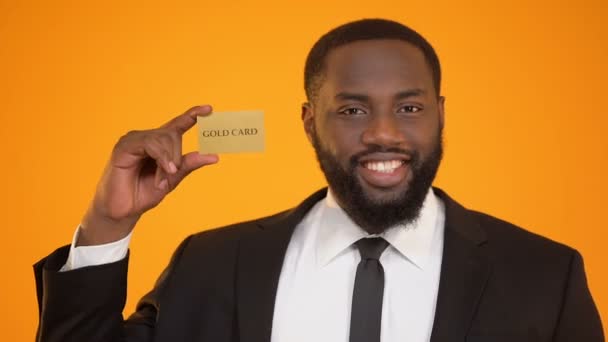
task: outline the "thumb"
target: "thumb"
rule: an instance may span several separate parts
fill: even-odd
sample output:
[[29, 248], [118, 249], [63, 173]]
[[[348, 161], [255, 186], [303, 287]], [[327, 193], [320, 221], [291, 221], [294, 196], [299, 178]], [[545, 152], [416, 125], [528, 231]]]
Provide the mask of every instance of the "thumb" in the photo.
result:
[[187, 154], [182, 157], [182, 162], [178, 171], [174, 174], [175, 180], [175, 184], [177, 184], [193, 171], [207, 165], [211, 165], [217, 163], [219, 160], [219, 156], [215, 154], [201, 154], [195, 151]]

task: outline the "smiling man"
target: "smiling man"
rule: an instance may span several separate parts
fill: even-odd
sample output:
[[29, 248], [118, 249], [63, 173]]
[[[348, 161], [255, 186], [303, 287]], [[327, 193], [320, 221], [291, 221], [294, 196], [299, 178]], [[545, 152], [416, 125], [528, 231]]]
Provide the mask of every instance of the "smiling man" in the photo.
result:
[[400, 341], [604, 341], [600, 318], [588, 289], [581, 256], [577, 251], [485, 214], [465, 209], [441, 190], [431, 187], [441, 161], [444, 115], [440, 63], [431, 45], [414, 30], [393, 21], [375, 19], [350, 22], [327, 33], [314, 45], [307, 58], [304, 79], [308, 102], [302, 106], [302, 122], [329, 185], [290, 210], [276, 215], [192, 235], [184, 240], [151, 292], [141, 299], [136, 312], [125, 320], [121, 317], [125, 300], [129, 240], [140, 215], [154, 207], [192, 171], [218, 161], [217, 155], [182, 154], [181, 135], [195, 124], [197, 116], [212, 114], [210, 106], [196, 106], [159, 128], [128, 133], [117, 142], [91, 204], [71, 243], [34, 265], [41, 313], [37, 341], [290, 341], [396, 342]]
[[[442, 132], [444, 116], [444, 98], [439, 95], [440, 72], [437, 58], [431, 47], [413, 32], [406, 37], [424, 48], [421, 48], [404, 41], [403, 32], [396, 31], [382, 39], [357, 40], [336, 47], [326, 56], [319, 56], [323, 44], [317, 44], [309, 56], [305, 76], [307, 97], [312, 100], [303, 106], [303, 120], [308, 137], [314, 147], [322, 169], [333, 192], [341, 206], [360, 227], [371, 233], [379, 233], [393, 225], [410, 223], [416, 218], [437, 171], [442, 155]], [[349, 25], [332, 33], [338, 37]]]

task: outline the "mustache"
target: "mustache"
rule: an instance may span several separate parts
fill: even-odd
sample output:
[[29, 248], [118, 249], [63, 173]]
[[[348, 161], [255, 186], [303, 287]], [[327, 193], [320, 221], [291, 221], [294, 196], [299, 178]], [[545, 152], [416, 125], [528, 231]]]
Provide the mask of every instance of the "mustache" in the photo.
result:
[[406, 156], [410, 159], [410, 163], [416, 166], [420, 158], [419, 153], [414, 150], [410, 150], [394, 147], [385, 147], [378, 145], [370, 145], [366, 149], [355, 154], [350, 158], [350, 165], [352, 168], [356, 167], [359, 163], [360, 159], [374, 153], [390, 153], [401, 154]]

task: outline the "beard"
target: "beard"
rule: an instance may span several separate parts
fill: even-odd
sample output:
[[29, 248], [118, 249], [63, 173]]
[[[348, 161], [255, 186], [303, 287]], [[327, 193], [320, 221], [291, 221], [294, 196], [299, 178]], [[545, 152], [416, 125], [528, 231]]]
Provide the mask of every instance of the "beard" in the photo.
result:
[[[378, 234], [395, 225], [406, 225], [413, 222], [418, 218], [425, 199], [435, 177], [443, 155], [442, 128], [440, 127], [431, 153], [424, 160], [418, 151], [405, 150], [397, 148], [386, 148], [376, 145], [370, 145], [366, 150], [352, 156], [346, 169], [340, 164], [336, 157], [323, 146], [315, 130], [312, 135], [312, 143], [322, 171], [333, 194], [342, 208], [353, 221], [368, 233], [373, 234]], [[409, 165], [412, 176], [405, 190], [381, 200], [376, 199], [367, 194], [360, 181], [354, 173], [361, 157], [378, 152], [388, 152], [404, 154], [410, 156]]]

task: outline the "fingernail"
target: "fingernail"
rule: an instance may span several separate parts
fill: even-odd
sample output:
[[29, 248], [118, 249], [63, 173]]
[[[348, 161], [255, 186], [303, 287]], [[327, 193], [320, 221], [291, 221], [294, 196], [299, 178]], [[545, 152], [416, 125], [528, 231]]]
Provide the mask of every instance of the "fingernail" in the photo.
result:
[[163, 179], [159, 182], [158, 187], [159, 189], [164, 190], [168, 187], [168, 181], [165, 177], [165, 179]]
[[173, 163], [175, 162], [170, 161], [168, 165], [169, 167], [169, 172], [173, 174], [177, 172], [177, 168], [175, 164]]

